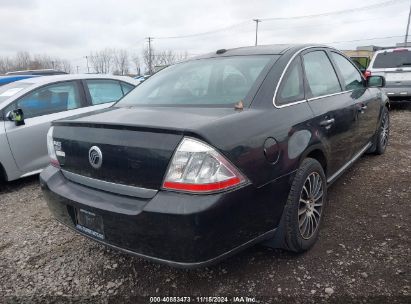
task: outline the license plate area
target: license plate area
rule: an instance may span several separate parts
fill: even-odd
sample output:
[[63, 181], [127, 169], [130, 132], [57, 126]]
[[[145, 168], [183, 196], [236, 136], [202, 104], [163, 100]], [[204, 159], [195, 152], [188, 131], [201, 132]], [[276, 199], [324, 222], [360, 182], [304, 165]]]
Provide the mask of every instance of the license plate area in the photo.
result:
[[397, 73], [386, 73], [386, 80], [389, 81], [411, 81], [411, 72], [401, 72]]
[[103, 221], [101, 216], [89, 211], [82, 209], [76, 209], [76, 228], [82, 232], [90, 235], [99, 239], [104, 239], [104, 232]]

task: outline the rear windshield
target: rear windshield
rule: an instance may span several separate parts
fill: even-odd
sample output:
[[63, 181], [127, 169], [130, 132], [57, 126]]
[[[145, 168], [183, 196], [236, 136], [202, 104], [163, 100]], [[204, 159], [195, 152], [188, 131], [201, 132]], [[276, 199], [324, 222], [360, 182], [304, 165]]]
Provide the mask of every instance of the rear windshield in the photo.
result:
[[194, 60], [174, 65], [163, 70], [154, 75], [138, 86], [115, 105], [120, 107], [133, 106], [198, 106], [227, 107], [232, 106], [245, 98], [262, 71], [275, 56], [269, 55], [260, 55], [258, 56], [240, 56], [213, 58]]
[[0, 87], [0, 102], [1, 102], [11, 97], [19, 92], [24, 89], [32, 85], [32, 83], [20, 82], [12, 82], [14, 83], [7, 84]]
[[407, 50], [399, 50], [401, 51], [385, 52], [377, 54], [375, 60], [373, 64], [373, 68], [388, 68], [407, 67], [411, 67], [411, 52]]

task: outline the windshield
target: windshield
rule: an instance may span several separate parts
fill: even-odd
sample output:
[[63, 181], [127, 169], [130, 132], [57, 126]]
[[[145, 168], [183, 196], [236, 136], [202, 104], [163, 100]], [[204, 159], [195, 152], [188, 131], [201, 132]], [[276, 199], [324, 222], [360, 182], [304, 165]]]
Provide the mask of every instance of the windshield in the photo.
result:
[[7, 99], [16, 94], [20, 91], [32, 85], [32, 83], [22, 82], [14, 82], [0, 87], [0, 102], [1, 102]]
[[400, 51], [386, 52], [385, 52], [377, 54], [373, 65], [373, 68], [388, 68], [407, 67], [411, 67], [411, 52], [407, 50], [398, 50]]
[[154, 75], [133, 90], [115, 105], [120, 107], [144, 105], [145, 106], [206, 106], [225, 107], [232, 106], [245, 98], [258, 77], [264, 68], [276, 56], [268, 55], [262, 55], [258, 56], [240, 56], [213, 58], [195, 60], [182, 63], [169, 67]]

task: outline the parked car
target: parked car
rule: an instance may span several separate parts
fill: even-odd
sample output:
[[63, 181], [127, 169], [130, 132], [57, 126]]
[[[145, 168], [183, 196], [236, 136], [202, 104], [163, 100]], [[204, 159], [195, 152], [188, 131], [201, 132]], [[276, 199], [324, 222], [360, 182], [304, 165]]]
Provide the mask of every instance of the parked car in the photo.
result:
[[135, 76], [134, 79], [135, 79], [141, 83], [148, 79], [150, 76], [151, 75], [144, 75], [142, 76], [138, 75], [140, 76]]
[[366, 151], [383, 154], [387, 145], [389, 126], [388, 98], [380, 89], [384, 84], [384, 77], [373, 76], [365, 80], [360, 72], [349, 59], [333, 48], [313, 45], [274, 45], [223, 50], [168, 67], [154, 75], [113, 106], [107, 109], [53, 122], [48, 134], [48, 144], [51, 165], [40, 174], [40, 182], [50, 209], [57, 220], [85, 236], [114, 248], [155, 261], [181, 267], [195, 267], [212, 263], [259, 242], [297, 252], [308, 250], [316, 242], [327, 199], [327, 187], [333, 182]]
[[37, 75], [18, 75], [14, 76], [0, 76], [0, 86], [6, 85], [6, 84], [17, 81], [29, 78], [38, 77], [40, 77]]
[[66, 72], [53, 69], [36, 69], [32, 70], [27, 70], [15, 71], [7, 72], [6, 75], [38, 75], [42, 76], [59, 75], [64, 75], [69, 73], [66, 73]]
[[46, 137], [51, 121], [99, 109], [107, 108], [134, 88], [138, 83], [131, 78], [127, 77], [80, 75], [62, 75], [58, 76], [38, 77], [14, 82], [0, 87], [0, 174], [2, 178], [8, 181], [38, 173], [48, 164]]
[[386, 80], [386, 87], [383, 89], [392, 102], [393, 101], [411, 100], [411, 48], [395, 48], [393, 49], [388, 49], [377, 51], [374, 55], [370, 63], [367, 75], [375, 75], [384, 76]]

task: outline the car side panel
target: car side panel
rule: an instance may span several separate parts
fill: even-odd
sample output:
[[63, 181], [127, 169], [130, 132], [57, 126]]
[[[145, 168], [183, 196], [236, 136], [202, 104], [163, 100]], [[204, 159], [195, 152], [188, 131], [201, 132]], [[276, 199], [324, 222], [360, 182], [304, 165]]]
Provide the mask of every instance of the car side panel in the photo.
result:
[[376, 132], [377, 127], [379, 122], [379, 115], [381, 107], [381, 98], [382, 94], [380, 90], [376, 88], [369, 88], [362, 90], [358, 90], [358, 97], [355, 95], [356, 91], [352, 93], [353, 101], [356, 105], [357, 113], [358, 126], [356, 142], [356, 150], [357, 152], [367, 144], [371, 141]]
[[7, 138], [5, 128], [5, 122], [0, 120], [0, 163], [2, 166], [4, 168], [7, 180], [10, 181], [16, 179], [21, 176], [21, 172], [18, 168], [11, 152]]
[[109, 103], [95, 106], [76, 109], [52, 114], [30, 118], [25, 120], [25, 125], [20, 126], [16, 126], [14, 122], [6, 121], [5, 123], [5, 127], [12, 152], [17, 164], [23, 175], [35, 171], [40, 170], [47, 166], [49, 162], [47, 150], [46, 135], [52, 121], [64, 118], [71, 116], [105, 108], [110, 106], [114, 103]]
[[[327, 176], [334, 174], [338, 170], [346, 163], [350, 160], [354, 152], [353, 145], [355, 144], [356, 120], [356, 108], [350, 97], [351, 92], [347, 92], [338, 95], [326, 97], [309, 101], [309, 104], [314, 113], [315, 118], [312, 122], [317, 128], [319, 138], [329, 154]], [[322, 122], [326, 121], [331, 119], [335, 121], [327, 126], [321, 126]]]

